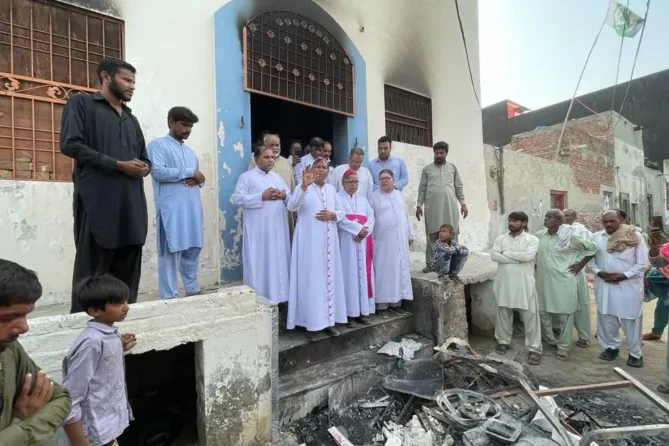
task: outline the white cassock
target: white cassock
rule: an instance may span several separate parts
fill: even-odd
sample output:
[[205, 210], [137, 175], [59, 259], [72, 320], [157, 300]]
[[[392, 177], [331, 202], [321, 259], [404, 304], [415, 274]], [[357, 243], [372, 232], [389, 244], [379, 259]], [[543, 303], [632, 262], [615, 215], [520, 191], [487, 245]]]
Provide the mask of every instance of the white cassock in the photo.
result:
[[[639, 242], [637, 246], [628, 248], [621, 252], [607, 252], [607, 245], [609, 235], [604, 231], [599, 231], [593, 235], [591, 240], [597, 247], [597, 254], [588, 264], [595, 275], [595, 295], [598, 313], [598, 340], [602, 348], [618, 349], [621, 343], [618, 334], [621, 325], [628, 341], [630, 355], [638, 358], [641, 357], [642, 308], [644, 300], [644, 275], [649, 265], [648, 248], [641, 233], [635, 232]], [[608, 283], [597, 276], [600, 271], [625, 274], [628, 279], [615, 284]]]
[[[344, 281], [347, 312], [348, 317], [366, 316], [375, 312], [374, 294], [373, 290], [374, 278], [371, 255], [368, 259], [368, 243], [371, 239], [375, 223], [374, 214], [369, 202], [364, 197], [357, 194], [351, 196], [341, 189], [338, 194], [345, 216], [338, 224], [341, 259]], [[366, 239], [358, 243], [353, 240], [361, 232], [363, 225], [367, 227], [369, 234]]]
[[[319, 331], [339, 323], [347, 323], [346, 303], [344, 288], [337, 223], [346, 217], [334, 187], [328, 184], [321, 187], [313, 183], [304, 192], [299, 183], [287, 204], [289, 210], [297, 213], [297, 222], [293, 238], [290, 272], [290, 284], [287, 328], [292, 330], [296, 326], [303, 326], [309, 331]], [[316, 214], [325, 209], [333, 211], [337, 214], [336, 221], [323, 222], [316, 219]]]
[[[242, 208], [243, 224], [243, 248], [242, 252], [243, 268], [243, 283], [254, 289], [256, 294], [276, 303], [288, 301], [289, 282], [290, 242], [289, 236], [286, 205], [290, 198], [290, 191], [282, 178], [276, 173], [272, 171], [266, 173], [257, 167], [251, 170], [243, 173], [239, 178], [231, 200], [236, 205]], [[262, 193], [271, 186], [286, 192], [286, 200], [262, 200]]]
[[387, 193], [379, 189], [373, 192], [370, 196], [369, 201], [374, 213], [375, 221], [375, 229], [373, 234], [374, 250], [373, 260], [375, 279], [375, 304], [394, 304], [402, 300], [413, 300], [412, 285], [410, 271], [410, 259], [409, 240], [415, 240], [415, 235], [408, 216], [408, 212], [401, 192], [397, 190]]

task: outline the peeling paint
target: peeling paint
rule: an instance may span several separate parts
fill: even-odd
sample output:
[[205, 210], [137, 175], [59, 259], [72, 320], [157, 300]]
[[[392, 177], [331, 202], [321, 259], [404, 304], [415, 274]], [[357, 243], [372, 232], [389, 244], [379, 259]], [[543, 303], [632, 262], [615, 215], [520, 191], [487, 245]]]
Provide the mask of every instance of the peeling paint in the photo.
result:
[[231, 169], [225, 161], [222, 166], [222, 169], [228, 173], [229, 174], [233, 173], [232, 172]]
[[239, 153], [240, 157], [240, 158], [244, 158], [244, 148], [242, 142], [238, 141], [238, 142], [234, 144], [233, 148], [235, 152]]
[[217, 134], [219, 141], [219, 146], [221, 147], [225, 147], [225, 128], [223, 122], [224, 121], [219, 121], [219, 124]]

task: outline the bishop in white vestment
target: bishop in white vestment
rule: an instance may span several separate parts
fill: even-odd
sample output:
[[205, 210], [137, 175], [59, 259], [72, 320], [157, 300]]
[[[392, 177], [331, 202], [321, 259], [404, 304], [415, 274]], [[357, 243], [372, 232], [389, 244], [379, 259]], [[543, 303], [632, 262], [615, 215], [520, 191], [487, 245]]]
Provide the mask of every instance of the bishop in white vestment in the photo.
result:
[[256, 168], [242, 174], [239, 178], [234, 192], [231, 198], [233, 203], [242, 208], [243, 224], [243, 246], [242, 250], [243, 272], [243, 283], [254, 289], [257, 294], [273, 302], [279, 303], [288, 301], [290, 253], [290, 244], [286, 205], [290, 197], [290, 190], [281, 177], [274, 170], [274, 156], [271, 148], [262, 146], [255, 155]]
[[642, 307], [644, 300], [644, 275], [649, 265], [649, 257], [648, 248], [642, 235], [629, 226], [622, 224], [623, 219], [617, 211], [606, 211], [602, 217], [602, 224], [605, 229], [594, 234], [591, 241], [597, 246], [597, 253], [588, 265], [596, 276], [595, 281], [595, 293], [598, 315], [597, 339], [604, 351], [599, 358], [604, 360], [613, 361], [618, 357], [621, 341], [619, 335], [621, 326], [627, 339], [629, 355], [627, 365], [634, 367], [642, 367], [643, 363], [641, 347]]
[[[368, 326], [371, 322], [366, 316], [375, 312], [374, 304], [373, 283], [374, 279], [371, 254], [369, 247], [375, 222], [373, 211], [366, 198], [357, 193], [358, 185], [358, 177], [355, 170], [349, 169], [343, 174], [342, 181], [343, 188], [338, 193], [346, 216], [338, 224], [341, 255], [347, 310], [347, 314], [349, 318], [358, 318], [358, 322]], [[350, 319], [348, 324], [355, 326]]]
[[514, 310], [519, 312], [524, 325], [525, 339], [525, 346], [529, 349], [528, 362], [532, 365], [539, 365], [542, 351], [541, 330], [537, 293], [535, 287], [535, 259], [539, 246], [538, 238], [526, 232], [528, 217], [524, 212], [511, 212], [508, 218], [508, 225], [509, 233], [497, 237], [494, 242], [491, 254], [492, 260], [498, 263], [498, 271], [494, 283], [494, 291], [497, 307], [497, 315], [495, 325], [495, 336], [498, 344], [495, 352], [502, 355], [506, 353], [511, 342], [513, 329], [513, 316]]
[[311, 166], [305, 166], [301, 183], [297, 186], [288, 203], [288, 209], [293, 212], [297, 212], [297, 221], [293, 238], [290, 275], [290, 284], [287, 328], [292, 330], [296, 326], [304, 327], [310, 332], [325, 330], [330, 336], [338, 336], [339, 332], [334, 327], [336, 323], [348, 323], [337, 224], [346, 217], [335, 188], [325, 183], [328, 172], [328, 162], [323, 158], [317, 158]]
[[398, 314], [406, 313], [401, 307], [401, 300], [413, 300], [412, 285], [410, 271], [410, 247], [416, 238], [409, 218], [407, 208], [401, 192], [395, 189], [393, 173], [390, 169], [382, 169], [379, 174], [380, 189], [371, 193], [369, 201], [374, 213], [375, 225], [373, 236], [374, 250], [373, 260], [375, 280], [375, 299], [379, 317], [388, 318], [387, 310], [389, 306]]

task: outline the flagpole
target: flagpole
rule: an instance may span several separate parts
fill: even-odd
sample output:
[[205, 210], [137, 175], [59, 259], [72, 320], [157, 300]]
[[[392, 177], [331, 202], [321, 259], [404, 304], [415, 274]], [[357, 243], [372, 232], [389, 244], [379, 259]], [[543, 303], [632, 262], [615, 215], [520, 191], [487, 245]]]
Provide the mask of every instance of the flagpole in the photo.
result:
[[579, 87], [585, 72], [587, 65], [603, 29], [607, 21], [608, 13], [608, 7], [607, 9], [607, 13], [594, 40], [586, 59], [585, 63], [581, 72], [573, 95], [570, 102], [564, 122], [559, 137], [557, 147], [554, 157], [556, 160], [560, 152], [561, 144], [564, 134], [575, 100], [577, 93]]

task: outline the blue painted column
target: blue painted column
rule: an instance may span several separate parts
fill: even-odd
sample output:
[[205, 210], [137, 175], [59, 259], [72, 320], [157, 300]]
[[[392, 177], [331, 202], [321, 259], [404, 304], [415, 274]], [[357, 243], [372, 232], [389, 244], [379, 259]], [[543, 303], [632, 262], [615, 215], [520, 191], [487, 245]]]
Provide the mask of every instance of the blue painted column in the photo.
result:
[[[222, 283], [242, 280], [242, 231], [241, 210], [232, 204], [230, 199], [240, 175], [246, 171], [251, 160], [251, 149], [252, 143], [250, 93], [244, 91], [243, 55], [241, 38], [240, 17], [252, 18], [253, 2], [246, 0], [231, 0], [214, 13], [216, 115], [219, 225], [221, 241], [221, 268], [220, 279]], [[354, 90], [355, 116], [342, 118], [334, 143], [346, 146], [336, 161], [344, 164], [349, 149], [354, 147], [356, 139], [359, 146], [365, 146], [367, 139], [366, 67], [363, 58], [350, 40], [339, 41], [353, 63], [355, 73]], [[309, 0], [292, 0], [289, 7], [281, 8], [285, 10], [295, 9], [299, 14], [301, 4], [307, 3], [318, 9], [318, 14], [332, 20], [327, 13]], [[339, 34], [344, 35], [340, 27]]]

